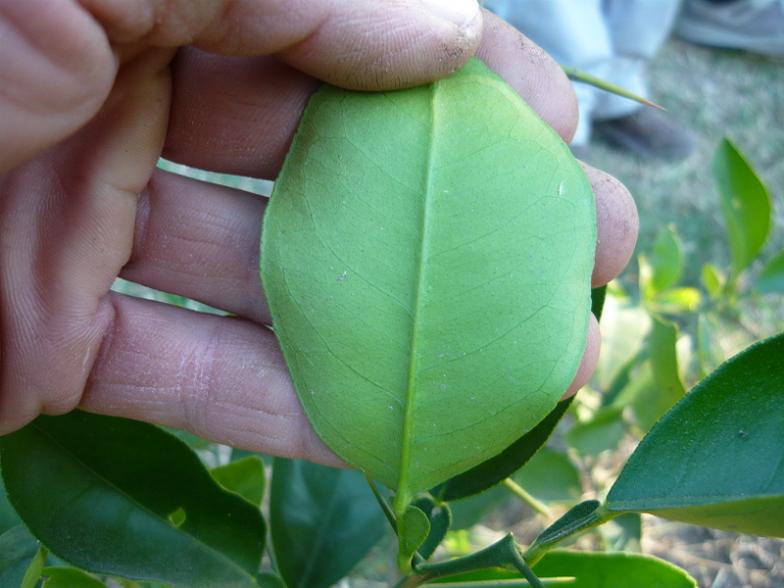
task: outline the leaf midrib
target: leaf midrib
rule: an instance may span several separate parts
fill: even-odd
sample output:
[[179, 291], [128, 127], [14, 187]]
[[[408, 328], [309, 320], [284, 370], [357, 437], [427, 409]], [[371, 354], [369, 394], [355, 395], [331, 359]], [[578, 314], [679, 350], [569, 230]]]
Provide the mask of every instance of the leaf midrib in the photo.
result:
[[423, 299], [425, 268], [428, 255], [430, 218], [433, 195], [433, 173], [435, 154], [436, 130], [436, 105], [437, 91], [441, 82], [437, 81], [430, 86], [431, 99], [430, 104], [430, 124], [427, 148], [427, 163], [424, 176], [424, 198], [420, 234], [420, 244], [416, 266], [416, 281], [412, 319], [411, 338], [409, 348], [408, 374], [401, 442], [400, 468], [395, 503], [396, 516], [400, 519], [410, 499], [409, 481], [414, 403], [416, 389], [418, 328]]
[[[122, 496], [154, 519], [165, 522], [164, 518], [150, 509], [131, 495], [86, 463], [68, 447], [58, 440], [56, 436], [44, 429], [37, 423], [33, 423], [33, 428], [54, 445], [67, 454], [71, 456], [75, 463], [88, 473]], [[220, 561], [227, 563], [229, 567], [233, 568], [248, 579], [250, 586], [256, 583], [250, 574], [236, 562], [209, 544], [202, 541], [197, 537], [185, 531], [181, 528], [168, 525], [172, 532], [185, 536], [189, 540], [203, 547]]]

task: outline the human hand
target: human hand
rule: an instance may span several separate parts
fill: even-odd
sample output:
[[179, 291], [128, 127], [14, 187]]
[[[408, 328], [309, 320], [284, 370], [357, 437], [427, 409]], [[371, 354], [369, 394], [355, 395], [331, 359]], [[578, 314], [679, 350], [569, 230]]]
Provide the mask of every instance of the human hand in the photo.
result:
[[[577, 101], [562, 71], [543, 52], [495, 16], [477, 13], [471, 0], [436, 2], [445, 7], [439, 15], [422, 2], [369, 0], [342, 4], [328, 0], [206, 1], [84, 0], [64, 3], [0, 0], [0, 25], [5, 30], [0, 103], [0, 257], [0, 435], [15, 430], [42, 413], [59, 414], [77, 408], [183, 428], [215, 441], [273, 454], [339, 463], [313, 433], [296, 397], [274, 337], [258, 274], [258, 247], [264, 199], [154, 169], [158, 156], [211, 171], [275, 178], [307, 100], [321, 79], [349, 88], [386, 89], [415, 85], [446, 75], [476, 52], [520, 93], [537, 112], [567, 140], [575, 130]], [[615, 179], [588, 168], [597, 199], [599, 235], [593, 285], [604, 283], [620, 271], [633, 251], [637, 227], [636, 210], [627, 192]], [[108, 290], [117, 276], [201, 301], [237, 315], [233, 318], [215, 317], [121, 295]], [[598, 356], [598, 330], [593, 322], [584, 358], [570, 392], [586, 382]]]

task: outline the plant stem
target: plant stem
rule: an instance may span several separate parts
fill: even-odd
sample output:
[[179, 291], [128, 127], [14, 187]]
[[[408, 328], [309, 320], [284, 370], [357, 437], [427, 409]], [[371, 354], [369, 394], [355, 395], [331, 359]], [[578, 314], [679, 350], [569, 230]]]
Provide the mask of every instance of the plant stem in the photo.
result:
[[[514, 569], [520, 572], [528, 579], [529, 574], [533, 576], [533, 572], [527, 567], [520, 550], [510, 533], [497, 542], [477, 552], [461, 557], [435, 563], [423, 562], [415, 564], [414, 569], [415, 573], [403, 579], [397, 584], [396, 588], [414, 588], [434, 579], [458, 575], [464, 573], [494, 568]], [[541, 588], [541, 583], [531, 585]], [[523, 568], [527, 568], [526, 572]]]
[[549, 508], [545, 504], [538, 500], [510, 478], [506, 478], [503, 482], [503, 485], [512, 493], [537, 513], [545, 517], [548, 521], [552, 518], [552, 514]]
[[521, 572], [532, 588], [544, 588], [544, 586], [540, 579], [537, 577], [517, 550], [516, 557], [513, 558], [513, 562], [517, 570]]
[[397, 533], [397, 526], [394, 514], [390, 506], [381, 494], [374, 480], [366, 476], [366, 480], [376, 500], [380, 506], [387, 520], [395, 533]]

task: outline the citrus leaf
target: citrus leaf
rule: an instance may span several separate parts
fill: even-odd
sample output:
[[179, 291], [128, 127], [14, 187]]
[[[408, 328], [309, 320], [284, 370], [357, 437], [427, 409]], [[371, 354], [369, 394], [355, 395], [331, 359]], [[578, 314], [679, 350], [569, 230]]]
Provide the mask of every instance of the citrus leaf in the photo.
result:
[[680, 238], [674, 225], [668, 225], [661, 230], [654, 241], [652, 254], [650, 260], [652, 275], [650, 286], [655, 293], [675, 286], [682, 276], [684, 263], [683, 246]]
[[[264, 545], [265, 527], [260, 512], [243, 499], [220, 488], [194, 454], [182, 441], [154, 426], [124, 419], [75, 412], [59, 417], [40, 417], [19, 431], [0, 438], [2, 472], [10, 500], [25, 524], [54, 554], [85, 570], [130, 578], [157, 580], [175, 585], [229, 588], [256, 586], [253, 577], [258, 569]], [[178, 512], [181, 524], [175, 526], [169, 517]]]
[[[527, 432], [502, 452], [469, 470], [455, 476], [431, 491], [436, 496], [444, 500], [452, 501], [472, 496], [492, 488], [519, 469], [544, 445], [571, 404], [574, 396], [559, 402], [553, 410], [532, 429]], [[606, 285], [591, 290], [591, 311], [598, 321], [601, 320], [606, 300]], [[463, 522], [469, 518], [460, 516]]]
[[21, 521], [14, 510], [8, 499], [6, 491], [1, 476], [0, 478], [0, 535], [9, 529], [16, 526], [21, 523]]
[[602, 452], [616, 447], [625, 434], [626, 428], [622, 415], [622, 406], [608, 406], [597, 411], [589, 421], [577, 423], [566, 433], [566, 439], [569, 445], [583, 455], [597, 455]]
[[726, 277], [722, 273], [715, 265], [708, 263], [703, 265], [701, 272], [701, 279], [702, 283], [709, 295], [710, 299], [716, 299], [720, 297], [726, 281]]
[[529, 460], [545, 443], [571, 404], [573, 397], [558, 403], [554, 409], [535, 427], [498, 455], [461, 474], [457, 475], [433, 490], [434, 494], [443, 500], [452, 501], [476, 495], [493, 487], [511, 475]]
[[567, 585], [573, 588], [697, 588], [697, 583], [687, 572], [666, 561], [648, 555], [621, 553], [596, 553], [559, 550], [548, 553], [533, 569], [541, 577], [575, 577], [575, 582]]
[[596, 379], [600, 390], [606, 391], [613, 387], [621, 373], [632, 363], [636, 363], [651, 325], [650, 315], [639, 305], [610, 294], [605, 303], [605, 319], [602, 324], [602, 347], [596, 373]]
[[654, 385], [650, 396], [646, 395], [637, 398], [635, 404], [635, 414], [641, 427], [646, 431], [679, 400], [685, 393], [685, 389], [681, 379], [676, 350], [678, 334], [677, 326], [673, 323], [653, 316], [652, 327], [648, 344], [650, 363]]
[[78, 569], [69, 567], [48, 567], [43, 569], [42, 576], [44, 579], [42, 588], [106, 588], [105, 584], [96, 578]]
[[579, 500], [582, 494], [582, 487], [579, 471], [566, 454], [546, 447], [538, 452], [518, 471], [511, 477], [538, 500], [553, 502], [570, 502]]
[[272, 573], [266, 572], [261, 574], [257, 577], [257, 581], [260, 588], [287, 588], [285, 582], [278, 576]]
[[417, 549], [420, 556], [426, 560], [431, 557], [444, 538], [450, 528], [452, 520], [452, 515], [451, 510], [448, 504], [444, 502], [438, 503], [429, 495], [425, 495], [413, 501], [412, 505], [418, 508], [425, 513], [429, 521], [429, 530], [427, 538]]
[[301, 400], [317, 433], [340, 457], [396, 491], [395, 508], [399, 517], [415, 493], [433, 486], [500, 453], [552, 411], [576, 372], [585, 345], [590, 305], [590, 281], [595, 245], [594, 199], [584, 173], [561, 139], [499, 78], [475, 59], [451, 77], [414, 89], [383, 93], [352, 92], [325, 86], [310, 100], [268, 207], [263, 229], [261, 273], [278, 337]]
[[713, 172], [719, 188], [721, 208], [726, 224], [734, 272], [736, 276], [752, 262], [761, 249], [767, 239], [771, 224], [771, 203], [769, 193], [751, 165], [734, 144], [725, 138], [719, 145], [713, 161]]
[[19, 588], [36, 588], [39, 583], [41, 575], [48, 553], [47, 549], [41, 545], [36, 554], [28, 566]]
[[[555, 550], [545, 555], [533, 568], [544, 586], [579, 588], [697, 588], [696, 581], [685, 571], [664, 560], [648, 555], [622, 553], [596, 553], [565, 550]], [[430, 582], [440, 587], [469, 588], [473, 586], [477, 588], [523, 588], [530, 585], [526, 582], [518, 579], [519, 575], [511, 571], [496, 569], [469, 573]]]
[[398, 559], [401, 567], [408, 567], [410, 561], [414, 554], [427, 539], [430, 534], [431, 527], [428, 515], [419, 508], [412, 504], [408, 506], [404, 512], [402, 517], [398, 518], [399, 546], [399, 552]]
[[340, 470], [303, 461], [274, 458], [270, 502], [270, 519], [272, 539], [279, 571], [289, 588], [328, 588], [350, 571], [381, 538], [386, 527], [384, 517], [364, 477], [358, 471]]
[[483, 517], [511, 499], [512, 497], [508, 489], [499, 483], [477, 494], [449, 503], [452, 514], [452, 522], [450, 527], [452, 530], [469, 529], [481, 521]]
[[264, 493], [265, 481], [264, 463], [258, 456], [247, 456], [210, 470], [210, 474], [222, 487], [243, 497], [250, 503], [260, 507]]
[[615, 512], [649, 512], [661, 517], [729, 530], [765, 535], [784, 536], [784, 390], [784, 334], [757, 343], [725, 363], [699, 384], [653, 427], [629, 459], [607, 497], [606, 509]]
[[701, 294], [698, 289], [689, 287], [683, 287], [681, 288], [671, 288], [657, 293], [650, 302], [650, 306], [657, 312], [664, 313], [677, 314], [685, 312], [692, 312], [698, 309], [701, 302]]
[[36, 585], [44, 564], [45, 552], [41, 550], [39, 543], [21, 523], [0, 534], [0, 586], [31, 588]]
[[[603, 509], [601, 503], [596, 500], [588, 500], [578, 504], [573, 507], [538, 535], [529, 550], [529, 554], [535, 551], [547, 550], [550, 546], [554, 546], [569, 537], [600, 524], [609, 518]], [[538, 561], [539, 557], [532, 557], [531, 561]]]
[[641, 551], [642, 527], [642, 519], [640, 514], [636, 513], [627, 513], [616, 517], [600, 526], [598, 530], [604, 542], [605, 550], [610, 551], [632, 551], [637, 552]]
[[758, 277], [755, 285], [757, 290], [761, 293], [784, 293], [784, 251], [782, 251], [767, 263]]

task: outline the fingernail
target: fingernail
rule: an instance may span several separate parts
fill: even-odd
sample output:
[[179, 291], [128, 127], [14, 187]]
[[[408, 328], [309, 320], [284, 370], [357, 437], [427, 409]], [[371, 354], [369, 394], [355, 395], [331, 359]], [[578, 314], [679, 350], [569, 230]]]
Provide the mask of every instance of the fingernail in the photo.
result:
[[479, 5], [477, 0], [423, 0], [424, 6], [437, 16], [442, 19], [452, 22], [460, 27], [467, 25], [476, 15], [479, 11]]

